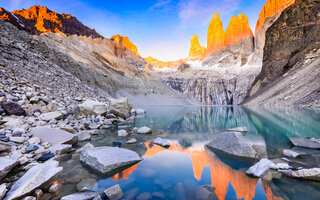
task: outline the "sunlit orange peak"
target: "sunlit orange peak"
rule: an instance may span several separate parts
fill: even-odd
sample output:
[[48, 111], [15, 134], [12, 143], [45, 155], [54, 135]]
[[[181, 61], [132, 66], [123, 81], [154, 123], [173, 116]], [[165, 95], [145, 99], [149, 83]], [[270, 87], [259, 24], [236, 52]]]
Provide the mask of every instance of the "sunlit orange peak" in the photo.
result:
[[197, 35], [195, 33], [191, 39], [191, 44], [188, 58], [193, 59], [193, 58], [197, 59], [201, 59], [205, 56], [206, 52], [206, 48], [201, 46]]
[[213, 17], [210, 23], [208, 28], [207, 39], [207, 54], [211, 54], [224, 48], [225, 46], [225, 34], [223, 29], [223, 25], [219, 17], [219, 15], [217, 12]]
[[237, 16], [238, 17], [232, 16], [229, 24], [226, 30], [225, 37], [226, 35], [226, 45], [231, 45], [236, 43], [240, 41], [249, 37], [253, 37], [253, 34], [249, 26], [248, 18], [243, 14], [242, 13]]
[[136, 54], [139, 55], [137, 48], [137, 46], [132, 43], [129, 39], [128, 37], [125, 37], [118, 34], [119, 35], [116, 35], [112, 36], [112, 39], [119, 45], [121, 45], [130, 50]]

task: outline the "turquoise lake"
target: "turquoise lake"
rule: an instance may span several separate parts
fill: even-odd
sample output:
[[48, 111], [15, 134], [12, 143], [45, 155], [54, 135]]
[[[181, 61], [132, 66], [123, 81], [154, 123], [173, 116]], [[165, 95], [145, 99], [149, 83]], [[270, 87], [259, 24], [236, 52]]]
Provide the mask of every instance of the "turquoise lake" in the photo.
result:
[[[159, 106], [157, 107], [145, 107], [147, 115], [137, 116], [135, 125], [128, 128], [128, 132], [135, 127], [150, 126], [154, 132], [149, 136], [139, 135], [134, 133], [122, 139], [117, 136], [117, 127], [104, 131], [92, 139], [91, 143], [95, 146], [113, 146], [117, 145], [136, 151], [143, 158], [141, 162], [108, 177], [97, 174], [81, 164], [77, 154], [62, 160], [61, 164], [64, 169], [58, 180], [65, 185], [59, 193], [61, 196], [77, 192], [76, 187], [79, 182], [85, 180], [93, 180], [95, 191], [102, 192], [109, 187], [119, 184], [125, 194], [123, 199], [228, 199], [260, 200], [269, 199], [274, 200], [301, 199], [305, 200], [312, 199], [320, 199], [320, 182], [305, 181], [288, 177], [279, 173], [269, 173], [262, 179], [248, 177], [245, 172], [252, 164], [245, 161], [235, 159], [214, 153], [205, 146], [213, 137], [229, 128], [245, 126], [249, 130], [243, 136], [261, 142], [265, 142], [269, 159], [280, 159], [284, 157], [280, 151], [285, 148], [294, 148], [289, 139], [289, 137], [311, 137], [320, 138], [320, 110], [306, 109], [276, 109], [252, 107], [234, 107], [186, 106]], [[299, 149], [308, 155], [292, 160], [292, 166], [311, 167], [320, 167], [320, 151]], [[150, 142], [157, 136], [165, 138], [170, 142], [170, 147], [165, 149]], [[123, 143], [132, 138], [136, 138], [139, 143], [131, 145]], [[210, 193], [203, 186], [214, 188], [214, 192]]]

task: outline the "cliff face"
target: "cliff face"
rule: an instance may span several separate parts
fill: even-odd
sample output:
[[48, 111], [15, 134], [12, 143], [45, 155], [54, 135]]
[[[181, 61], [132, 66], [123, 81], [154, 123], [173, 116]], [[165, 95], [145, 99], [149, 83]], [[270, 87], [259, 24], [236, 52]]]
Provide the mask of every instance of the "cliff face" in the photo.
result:
[[195, 34], [194, 34], [191, 40], [191, 42], [189, 54], [188, 59], [193, 60], [202, 60], [206, 53], [206, 48], [201, 46], [197, 35]]
[[296, 1], [294, 0], [267, 0], [266, 4], [263, 7], [259, 15], [259, 18], [256, 25], [256, 32], [258, 32], [260, 30], [264, 23], [267, 18], [280, 13], [286, 8], [291, 5]]
[[211, 54], [220, 50], [224, 48], [225, 46], [225, 35], [222, 22], [221, 21], [217, 12], [212, 19], [210, 23], [208, 28], [207, 39], [207, 55], [211, 55]]
[[68, 14], [60, 14], [52, 11], [45, 7], [39, 6], [34, 6], [26, 10], [24, 9], [20, 10], [16, 10], [9, 14], [10, 12], [3, 10], [5, 9], [0, 9], [0, 18], [5, 21], [9, 22], [16, 26], [21, 30], [27, 31], [31, 34], [38, 34], [50, 32], [54, 32], [57, 33], [62, 32], [68, 35], [76, 35], [91, 36], [94, 38], [102, 38], [102, 36], [97, 33], [94, 29], [91, 29], [84, 25], [80, 22], [74, 17]]
[[257, 22], [255, 32], [255, 47], [254, 54], [249, 64], [252, 65], [262, 65], [263, 54], [263, 50], [265, 43], [265, 35], [267, 30], [279, 17], [282, 11], [286, 8], [291, 5], [296, 1], [294, 0], [268, 0], [261, 10], [258, 21]]
[[130, 38], [126, 37], [120, 36], [119, 34], [117, 35], [112, 36], [112, 38], [117, 44], [126, 48], [135, 53], [135, 54], [140, 56], [137, 49], [137, 46], [132, 43], [129, 39]]
[[250, 96], [247, 100], [249, 104], [253, 104], [264, 105], [268, 104], [273, 105], [292, 105], [315, 104], [319, 103], [320, 99], [320, 73], [319, 69], [320, 61], [320, 17], [319, 13], [320, 7], [320, 0], [311, 0], [309, 1], [298, 1], [293, 5], [284, 10], [279, 18], [267, 31], [263, 57], [263, 65], [262, 70], [256, 79], [251, 89]]

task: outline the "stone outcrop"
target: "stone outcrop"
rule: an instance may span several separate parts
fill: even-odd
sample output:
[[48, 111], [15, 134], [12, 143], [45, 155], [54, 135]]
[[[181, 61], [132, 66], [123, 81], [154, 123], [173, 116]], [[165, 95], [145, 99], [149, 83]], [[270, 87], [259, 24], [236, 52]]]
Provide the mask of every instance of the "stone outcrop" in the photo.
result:
[[297, 3], [284, 10], [279, 18], [268, 30], [266, 34], [266, 40], [264, 50], [262, 70], [254, 82], [251, 90], [249, 96], [246, 101], [256, 105], [297, 105], [316, 104], [320, 102], [320, 97], [319, 93], [320, 89], [319, 82], [320, 72], [318, 68], [320, 61], [319, 52], [320, 54], [320, 37], [319, 33], [320, 29], [320, 18], [319, 14], [320, 4], [319, 0], [313, 0], [309, 1], [297, 1]]
[[194, 34], [191, 39], [191, 43], [190, 48], [188, 59], [191, 60], [202, 60], [206, 53], [206, 48], [201, 46], [197, 35], [195, 34]]
[[77, 136], [66, 131], [59, 129], [43, 127], [37, 127], [31, 130], [31, 134], [35, 137], [36, 137], [40, 138], [41, 142], [47, 142], [52, 145], [69, 144], [73, 144], [77, 142]]
[[209, 25], [207, 35], [207, 56], [220, 50], [224, 48], [225, 46], [225, 33], [223, 27], [222, 21], [221, 21], [218, 13], [216, 13], [213, 17]]
[[33, 6], [26, 10], [24, 9], [20, 10], [16, 10], [10, 13], [2, 8], [0, 10], [0, 18], [3, 20], [11, 23], [18, 27], [19, 29], [24, 30], [32, 34], [38, 34], [50, 32], [54, 32], [57, 33], [62, 32], [68, 35], [76, 35], [91, 36], [94, 38], [102, 38], [102, 36], [97, 33], [94, 29], [91, 29], [84, 25], [80, 22], [73, 16], [69, 14], [60, 14], [52, 11], [45, 7], [39, 6]]
[[263, 158], [267, 156], [266, 146], [265, 141], [252, 141], [246, 138], [239, 132], [225, 132], [217, 135], [207, 146], [210, 149], [227, 154], [233, 156], [245, 158], [256, 159]]
[[112, 36], [112, 38], [117, 44], [126, 48], [138, 55], [139, 55], [137, 48], [137, 46], [132, 43], [129, 39], [128, 37], [125, 37], [118, 34], [119, 35], [116, 35]]

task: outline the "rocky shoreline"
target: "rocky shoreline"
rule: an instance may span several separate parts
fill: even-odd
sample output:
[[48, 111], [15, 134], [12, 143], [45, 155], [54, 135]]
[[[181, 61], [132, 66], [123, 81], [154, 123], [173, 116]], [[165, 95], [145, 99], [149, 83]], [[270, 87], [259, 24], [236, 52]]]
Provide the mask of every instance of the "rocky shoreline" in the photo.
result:
[[[145, 114], [145, 111], [141, 109], [133, 109], [126, 98], [120, 99], [110, 99], [97, 96], [94, 100], [83, 96], [74, 97], [70, 96], [65, 99], [57, 97], [51, 95], [49, 91], [42, 90], [37, 86], [32, 85], [27, 82], [19, 82], [6, 76], [0, 77], [6, 79], [1, 83], [1, 88], [4, 93], [0, 93], [1, 109], [0, 128], [0, 199], [4, 198], [5, 200], [18, 199], [32, 200], [35, 199], [47, 199], [41, 197], [49, 197], [61, 187], [61, 184], [52, 182], [53, 178], [63, 169], [56, 160], [66, 155], [74, 153], [81, 153], [81, 161], [90, 166], [90, 157], [100, 155], [94, 152], [96, 148], [89, 143], [81, 148], [76, 144], [79, 142], [90, 141], [92, 136], [98, 134], [101, 129], [109, 129], [117, 126], [119, 130], [119, 137], [121, 137], [121, 131], [128, 135], [125, 127], [135, 123], [135, 116]], [[108, 151], [109, 159], [104, 163], [105, 157], [101, 157], [102, 161], [98, 163], [91, 163], [91, 167], [99, 171], [99, 166], [104, 166], [108, 168], [108, 172], [131, 165], [135, 162], [141, 161], [139, 155], [132, 151], [116, 147], [98, 147]], [[86, 193], [73, 195], [61, 199], [88, 199], [83, 196], [93, 195]], [[147, 127], [133, 130], [140, 134], [149, 134], [153, 131]], [[132, 138], [128, 143], [137, 143], [136, 139]], [[106, 195], [115, 196], [107, 190]], [[130, 161], [130, 155], [134, 156], [133, 162]], [[96, 196], [100, 198], [100, 194], [95, 193]]]

